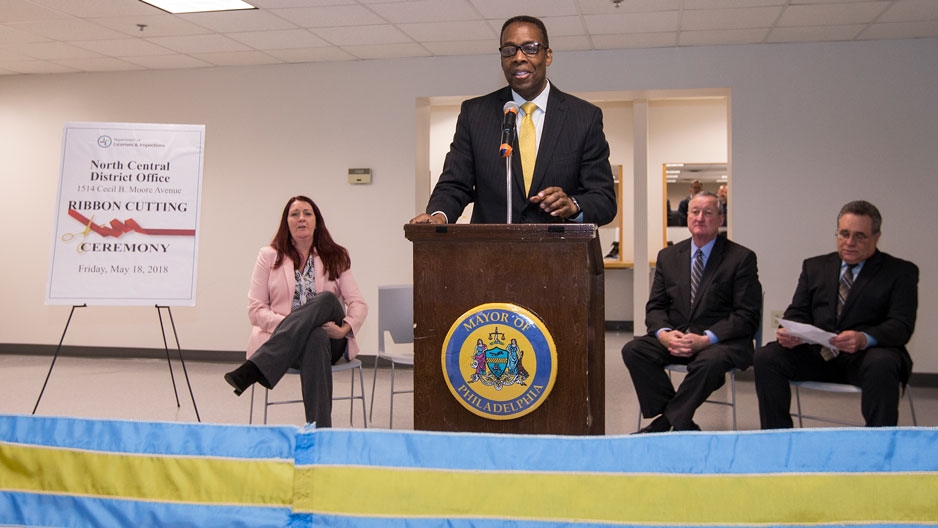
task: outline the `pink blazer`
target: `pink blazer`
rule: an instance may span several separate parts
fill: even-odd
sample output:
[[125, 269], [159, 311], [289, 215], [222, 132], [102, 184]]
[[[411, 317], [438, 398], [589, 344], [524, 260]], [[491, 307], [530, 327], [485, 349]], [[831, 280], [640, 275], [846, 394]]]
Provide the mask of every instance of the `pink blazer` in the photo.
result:
[[[259, 251], [248, 294], [249, 299], [248, 314], [253, 327], [247, 346], [247, 355], [248, 359], [268, 339], [275, 328], [291, 311], [296, 282], [292, 260], [286, 256], [278, 269], [272, 269], [276, 256], [276, 250], [268, 245]], [[345, 322], [349, 323], [352, 329], [348, 338], [348, 357], [353, 358], [360, 352], [354, 336], [359, 332], [369, 309], [350, 270], [346, 270], [334, 281], [325, 279], [323, 263], [314, 250], [315, 292], [333, 292], [346, 308]]]

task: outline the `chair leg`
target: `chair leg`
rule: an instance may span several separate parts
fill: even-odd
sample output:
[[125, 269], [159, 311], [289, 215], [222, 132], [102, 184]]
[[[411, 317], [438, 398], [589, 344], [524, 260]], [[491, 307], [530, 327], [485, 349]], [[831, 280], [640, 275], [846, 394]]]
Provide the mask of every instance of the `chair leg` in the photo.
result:
[[265, 388], [264, 411], [264, 418], [263, 422], [266, 426], [268, 420], [268, 416], [269, 396], [269, 389]]
[[[363, 369], [364, 368], [360, 367], [356, 370], [359, 370], [359, 376], [361, 388], [361, 401], [363, 416], [363, 422], [364, 428], [368, 428], [368, 423], [366, 409], [365, 394], [365, 390], [363, 374]], [[353, 401], [350, 401], [350, 405], [354, 403]]]
[[373, 425], [373, 414], [375, 395], [377, 374], [378, 370], [378, 365], [379, 355], [375, 355], [375, 360], [373, 374], [372, 395], [370, 405], [369, 420]]
[[249, 425], [252, 424], [253, 416], [253, 408], [254, 404], [255, 388], [256, 384], [252, 384], [251, 389], [251, 394], [249, 414]]
[[391, 363], [390, 395], [390, 402], [389, 425], [389, 429], [393, 429], [393, 411], [395, 391], [395, 365], [393, 361]]
[[351, 369], [350, 372], [350, 386], [351, 384], [349, 401], [350, 403], [350, 415], [349, 422], [350, 426], [353, 426], [354, 402], [355, 389], [354, 370], [356, 369]]
[[735, 378], [735, 372], [730, 372], [731, 390], [731, 394], [733, 425], [733, 430], [737, 432], [737, 412], [736, 401]]
[[915, 412], [913, 400], [911, 392], [911, 386], [907, 384], [905, 390], [907, 398], [909, 402], [912, 420], [913, 422], [913, 426], [917, 426], [917, 420]]
[[801, 406], [800, 397], [800, 391], [798, 386], [795, 386], [795, 393], [797, 405], [797, 415], [799, 424], [799, 428], [803, 428], [802, 410]]

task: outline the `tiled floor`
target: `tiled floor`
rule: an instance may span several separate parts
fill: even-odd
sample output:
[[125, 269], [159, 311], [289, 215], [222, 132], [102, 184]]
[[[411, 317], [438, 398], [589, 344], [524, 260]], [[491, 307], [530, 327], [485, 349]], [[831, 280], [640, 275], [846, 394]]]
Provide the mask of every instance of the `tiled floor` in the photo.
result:
[[[60, 357], [56, 363], [36, 413], [45, 416], [65, 416], [116, 419], [195, 422], [196, 418], [184, 375], [178, 361], [173, 362], [175, 380], [181, 405], [177, 408], [171, 377], [165, 360], [145, 359], [99, 359]], [[201, 420], [208, 423], [247, 423], [250, 406], [250, 390], [240, 397], [235, 397], [222, 376], [232, 364], [187, 361], [186, 366]], [[619, 351], [631, 335], [626, 333], [607, 333], [606, 338], [606, 435], [626, 434], [635, 430], [638, 407], [633, 388]], [[30, 414], [35, 405], [51, 362], [51, 357], [0, 355], [0, 372], [4, 381], [0, 385], [0, 414]], [[805, 393], [801, 398], [807, 413], [838, 416], [850, 420], [860, 420], [858, 394]], [[753, 430], [759, 427], [755, 390], [750, 371], [736, 376], [738, 430]], [[922, 426], [938, 426], [938, 388], [916, 387], [914, 393], [918, 423]], [[705, 405], [696, 413], [695, 420], [704, 430], [732, 430], [732, 416], [729, 407]], [[379, 369], [373, 426], [388, 427], [389, 369]], [[303, 425], [303, 411], [300, 405], [271, 407], [268, 423]], [[394, 428], [412, 429], [412, 396], [404, 394], [395, 398]], [[278, 398], [300, 398], [298, 381], [286, 379], [274, 392]], [[348, 402], [335, 402], [333, 419], [334, 427], [349, 427]], [[343, 373], [335, 378], [335, 394], [347, 394], [349, 387], [349, 373]], [[900, 405], [900, 425], [912, 425], [908, 402], [904, 398]], [[254, 407], [254, 423], [261, 422], [263, 391], [259, 389]], [[411, 384], [411, 373], [398, 371], [399, 388]], [[366, 392], [370, 403], [372, 370], [365, 369]], [[362, 427], [360, 403], [356, 402], [354, 426]], [[715, 397], [726, 398], [729, 389], [727, 385]], [[806, 422], [805, 426], [821, 426], [825, 424]]]

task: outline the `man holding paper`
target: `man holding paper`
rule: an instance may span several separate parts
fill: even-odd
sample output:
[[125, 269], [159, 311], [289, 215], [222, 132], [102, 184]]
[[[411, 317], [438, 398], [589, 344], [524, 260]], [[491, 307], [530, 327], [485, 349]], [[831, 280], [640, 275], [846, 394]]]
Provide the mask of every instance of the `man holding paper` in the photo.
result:
[[900, 387], [906, 384], [911, 373], [912, 360], [905, 346], [912, 334], [916, 318], [918, 270], [916, 265], [877, 250], [882, 218], [877, 208], [867, 201], [852, 201], [842, 208], [837, 218], [836, 253], [805, 259], [794, 296], [784, 315], [786, 321], [805, 323], [834, 334], [824, 346], [803, 339], [808, 334], [792, 325], [778, 327], [776, 342], [769, 343], [756, 352], [754, 359], [756, 388], [762, 429], [791, 428], [793, 424], [789, 413], [791, 396], [789, 381], [812, 380], [856, 385], [862, 388], [861, 410], [867, 426], [897, 426]]

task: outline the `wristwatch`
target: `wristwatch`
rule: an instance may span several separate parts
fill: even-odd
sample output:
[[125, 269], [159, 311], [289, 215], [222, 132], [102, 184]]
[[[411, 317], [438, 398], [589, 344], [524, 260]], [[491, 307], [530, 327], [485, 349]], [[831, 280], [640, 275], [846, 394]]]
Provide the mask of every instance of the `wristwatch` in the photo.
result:
[[568, 219], [572, 219], [577, 217], [582, 211], [582, 208], [576, 198], [572, 196], [568, 196], [573, 203], [576, 207], [576, 212], [568, 217]]

